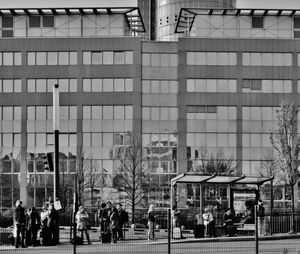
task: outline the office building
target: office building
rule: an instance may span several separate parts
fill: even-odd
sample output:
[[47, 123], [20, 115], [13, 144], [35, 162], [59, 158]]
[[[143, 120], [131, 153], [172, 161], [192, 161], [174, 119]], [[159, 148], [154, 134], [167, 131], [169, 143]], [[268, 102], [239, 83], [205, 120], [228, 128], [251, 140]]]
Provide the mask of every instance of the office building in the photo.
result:
[[[284, 99], [292, 100], [298, 105], [300, 50], [300, 10], [279, 10], [233, 9], [230, 2], [221, 7], [217, 2], [215, 6], [204, 8], [184, 7], [178, 11], [176, 24], [172, 36], [169, 29], [164, 29], [158, 25], [156, 34], [158, 39], [179, 38], [175, 41], [155, 41], [145, 40], [138, 35], [148, 31], [139, 7], [121, 7], [18, 9], [0, 9], [0, 63], [1, 169], [0, 208], [12, 208], [16, 199], [21, 198], [26, 204], [40, 207], [53, 193], [53, 173], [44, 170], [43, 155], [53, 151], [52, 104], [52, 90], [54, 84], [59, 84], [60, 94], [60, 178], [65, 204], [69, 206], [73, 196], [73, 178], [80, 161], [88, 162], [87, 170], [105, 179], [105, 184], [113, 186], [113, 177], [119, 169], [119, 158], [114, 156], [114, 148], [126, 145], [127, 135], [140, 134], [145, 152], [145, 164], [149, 169], [150, 176], [143, 186], [145, 193], [145, 203], [153, 202], [158, 206], [169, 206], [170, 179], [178, 174], [196, 170], [204, 150], [207, 156], [214, 155], [233, 160], [239, 174], [255, 175], [266, 155], [272, 150], [269, 140], [269, 133], [276, 127], [275, 110]], [[97, 192], [103, 186], [93, 187]], [[96, 205], [97, 200], [93, 200], [91, 205]]]

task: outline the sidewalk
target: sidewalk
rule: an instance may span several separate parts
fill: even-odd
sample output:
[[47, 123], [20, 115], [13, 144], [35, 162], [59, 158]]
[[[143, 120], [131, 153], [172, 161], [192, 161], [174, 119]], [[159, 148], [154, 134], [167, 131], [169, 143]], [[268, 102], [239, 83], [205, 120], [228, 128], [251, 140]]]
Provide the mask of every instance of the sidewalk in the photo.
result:
[[[207, 238], [200, 238], [188, 237], [184, 239], [171, 239], [171, 244], [190, 243], [194, 243], [201, 242], [205, 243], [214, 242], [225, 242], [248, 241], [255, 241], [255, 236], [245, 236], [227, 237], [223, 237]], [[115, 246], [126, 245], [164, 245], [168, 243], [168, 238], [159, 238], [154, 241], [149, 241], [146, 239], [136, 239], [130, 238], [123, 241], [119, 241]], [[17, 249], [23, 252], [27, 251], [31, 252], [32, 251], [45, 250], [43, 251], [51, 250], [51, 252], [57, 250], [69, 250], [73, 249], [73, 245], [68, 241], [61, 241], [60, 245], [52, 246], [43, 246], [23, 248]], [[277, 234], [260, 237], [259, 241], [281, 240], [284, 239], [300, 239], [300, 234], [289, 234]], [[0, 245], [0, 252], [5, 251], [12, 250], [16, 250], [14, 246], [6, 245]], [[93, 241], [93, 245], [88, 245], [92, 247], [103, 246], [109, 246], [109, 244], [103, 244], [99, 241]], [[84, 246], [88, 246], [86, 243]], [[82, 247], [81, 245], [77, 247]]]

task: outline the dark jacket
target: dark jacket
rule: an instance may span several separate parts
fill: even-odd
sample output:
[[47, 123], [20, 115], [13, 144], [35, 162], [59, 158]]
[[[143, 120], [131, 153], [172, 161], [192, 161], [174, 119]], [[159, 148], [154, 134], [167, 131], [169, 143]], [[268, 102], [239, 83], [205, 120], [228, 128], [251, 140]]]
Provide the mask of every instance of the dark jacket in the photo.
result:
[[35, 229], [40, 227], [41, 223], [41, 219], [39, 214], [36, 210], [32, 210], [32, 212], [30, 214], [27, 218], [28, 219], [27, 224], [27, 229], [30, 230]]
[[14, 213], [14, 219], [15, 223], [20, 224], [25, 224], [26, 222], [26, 220], [25, 209], [20, 205], [16, 207]]
[[50, 227], [54, 227], [58, 225], [59, 216], [57, 211], [54, 209], [50, 211], [48, 217], [47, 226]]
[[119, 225], [123, 225], [128, 222], [128, 213], [122, 209], [118, 211], [118, 223]]
[[263, 205], [259, 205], [258, 207], [257, 216], [261, 218], [264, 218], [265, 216], [265, 207], [264, 209]]

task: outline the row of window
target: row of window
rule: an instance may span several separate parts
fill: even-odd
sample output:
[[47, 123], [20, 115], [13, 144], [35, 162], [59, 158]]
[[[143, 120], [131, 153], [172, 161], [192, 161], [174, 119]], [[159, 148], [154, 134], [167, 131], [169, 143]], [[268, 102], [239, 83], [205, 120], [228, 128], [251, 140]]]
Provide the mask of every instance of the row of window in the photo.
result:
[[22, 56], [21, 52], [0, 52], [0, 65], [6, 66], [21, 65], [22, 63]]
[[[132, 92], [133, 88], [133, 79], [110, 79], [90, 78], [88, 79], [83, 79], [83, 92]], [[292, 80], [275, 80], [243, 79], [242, 90], [245, 93], [292, 93]], [[236, 80], [218, 79], [187, 79], [187, 92], [224, 92], [235, 93], [237, 89], [237, 85]], [[59, 88], [60, 92], [77, 92], [77, 79], [27, 79], [27, 92], [31, 93], [38, 92], [53, 92], [53, 84], [59, 84]], [[144, 93], [177, 93], [178, 85], [178, 81], [158, 80], [144, 80], [142, 83]], [[17, 93], [22, 92], [21, 79], [0, 79], [0, 93], [10, 93], [14, 92]], [[300, 91], [300, 81], [298, 81], [298, 91]]]
[[77, 92], [77, 79], [28, 79], [27, 82], [27, 92], [31, 93], [38, 92], [53, 92], [53, 87], [55, 84], [59, 84], [59, 91], [62, 92]]
[[109, 146], [110, 145], [115, 146], [119, 146], [130, 145], [131, 143], [131, 138], [132, 134], [130, 132], [124, 133], [106, 133], [100, 132], [98, 133], [83, 133], [83, 146], [86, 147], [92, 146], [93, 147]]
[[[290, 80], [270, 80], [248, 79], [244, 79], [243, 81], [242, 88], [242, 92], [245, 93], [292, 93], [292, 81]], [[298, 80], [298, 87], [300, 83]]]
[[125, 78], [111, 79], [89, 78], [87, 79], [83, 79], [83, 92], [132, 92], [133, 90], [133, 79], [128, 78], [124, 79]]
[[201, 147], [210, 146], [231, 147], [236, 147], [236, 134], [220, 133], [187, 133], [187, 146], [196, 147]]
[[[242, 53], [242, 64], [245, 66], [292, 66], [292, 53], [259, 53]], [[187, 64], [190, 65], [237, 65], [237, 53], [223, 52], [187, 52]], [[300, 54], [298, 54], [298, 63], [300, 63]]]
[[21, 107], [19, 106], [2, 106], [4, 107], [0, 107], [0, 119], [3, 120], [21, 120]]
[[270, 139], [270, 135], [269, 133], [267, 134], [242, 134], [242, 139], [243, 147], [272, 147], [272, 145]]
[[30, 65], [77, 65], [77, 52], [71, 52], [73, 51], [67, 52], [62, 52], [27, 52], [27, 64]]
[[178, 118], [178, 108], [176, 107], [143, 107], [142, 110], [142, 119], [145, 120], [177, 120]]
[[165, 93], [163, 94], [177, 93], [178, 91], [178, 81], [172, 80], [143, 80], [142, 83], [142, 92], [145, 93]]
[[211, 106], [187, 106], [187, 119], [218, 119], [223, 120], [221, 119], [227, 120], [225, 119], [234, 120], [237, 118], [236, 113], [236, 107], [231, 107]]
[[146, 53], [142, 54], [142, 65], [145, 66], [153, 66], [170, 67], [174, 67], [178, 65], [178, 55], [176, 54], [169, 54], [163, 53], [165, 54], [149, 53]]
[[[48, 15], [41, 16], [35, 15], [29, 15], [28, 18], [28, 22], [29, 28], [43, 27], [47, 28], [54, 27], [54, 16]], [[14, 26], [14, 17], [12, 16], [3, 16], [2, 19], [2, 28], [13, 28]]]
[[149, 134], [145, 133], [142, 134], [142, 143], [144, 147], [153, 147], [151, 146], [158, 147], [167, 147], [171, 146], [172, 147], [177, 146], [177, 134], [170, 134], [168, 130], [165, 130], [166, 133], [153, 133]]
[[[51, 106], [28, 106], [27, 109], [27, 120], [40, 120], [53, 119], [53, 107]], [[59, 118], [62, 119], [77, 119], [77, 106], [60, 106], [59, 109]]]
[[132, 106], [83, 106], [83, 119], [132, 119], [133, 115], [132, 114]]
[[[42, 147], [46, 148], [47, 146], [52, 145], [52, 147], [51, 148], [47, 147], [51, 150], [53, 150], [54, 138], [53, 134], [51, 133], [27, 133], [27, 147]], [[77, 134], [72, 134], [60, 133], [59, 138], [59, 146], [62, 147], [76, 147], [77, 145]]]
[[217, 92], [232, 93], [236, 93], [237, 89], [237, 81], [232, 79], [187, 79], [187, 92]]
[[21, 79], [0, 79], [0, 93], [18, 93], [22, 92]]
[[223, 66], [232, 65], [237, 65], [237, 53], [231, 52], [187, 52], [187, 65], [225, 65]]
[[[290, 53], [242, 53], [242, 64], [245, 66], [292, 66], [292, 54]], [[299, 59], [300, 61], [299, 53], [298, 56], [298, 61]], [[299, 61], [297, 62], [300, 63]]]
[[[0, 141], [1, 147], [15, 147], [19, 152], [21, 145], [21, 133], [0, 133]], [[6, 153], [6, 151], [2, 151], [5, 153]]]
[[84, 51], [83, 54], [83, 64], [86, 65], [97, 65], [108, 64], [106, 65], [115, 64], [133, 64], [133, 52], [131, 51]]

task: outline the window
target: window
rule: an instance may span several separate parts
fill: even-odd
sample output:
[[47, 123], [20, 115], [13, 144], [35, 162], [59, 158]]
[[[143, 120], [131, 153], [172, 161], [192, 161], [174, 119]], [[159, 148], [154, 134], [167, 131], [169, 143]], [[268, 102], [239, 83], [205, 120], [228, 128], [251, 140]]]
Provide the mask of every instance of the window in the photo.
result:
[[264, 18], [262, 17], [252, 17], [252, 28], [256, 28], [260, 29], [258, 28], [263, 28], [263, 24]]
[[49, 28], [54, 27], [54, 16], [43, 16], [43, 27], [45, 27]]
[[2, 17], [2, 37], [13, 37], [13, 17], [11, 16], [6, 16]]
[[13, 28], [13, 17], [11, 16], [3, 16], [2, 19], [2, 28]]
[[40, 16], [29, 16], [29, 27], [32, 28], [39, 28], [40, 26], [40, 21], [41, 23], [40, 18]]

